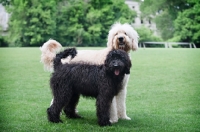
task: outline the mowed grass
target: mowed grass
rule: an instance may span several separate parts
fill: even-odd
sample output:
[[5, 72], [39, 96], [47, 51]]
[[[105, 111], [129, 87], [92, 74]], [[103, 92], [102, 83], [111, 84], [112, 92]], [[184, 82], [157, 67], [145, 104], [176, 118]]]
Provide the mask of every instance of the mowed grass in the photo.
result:
[[[131, 52], [132, 63], [131, 74], [128, 86], [127, 99], [126, 103], [128, 116], [132, 119], [131, 121], [121, 120], [110, 127], [98, 127], [94, 99], [89, 99], [81, 98], [77, 109], [84, 119], [69, 119], [62, 115], [61, 118], [64, 123], [55, 124], [48, 122], [46, 112], [52, 98], [49, 86], [50, 73], [44, 71], [43, 66], [40, 62], [40, 53], [39, 48], [0, 48], [0, 131], [4, 132], [5, 131], [57, 131], [82, 131], [91, 132], [104, 131], [123, 132], [127, 131], [158, 132], [193, 132], [200, 131], [200, 49], [140, 49], [136, 52]], [[77, 48], [80, 49], [91, 49], [89, 48]]]

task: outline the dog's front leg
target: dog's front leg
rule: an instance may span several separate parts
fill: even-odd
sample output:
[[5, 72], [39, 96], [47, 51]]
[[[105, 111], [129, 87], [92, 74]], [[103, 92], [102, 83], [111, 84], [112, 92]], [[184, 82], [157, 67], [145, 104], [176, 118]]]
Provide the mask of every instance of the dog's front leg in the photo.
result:
[[98, 123], [100, 126], [106, 126], [111, 125], [111, 122], [109, 120], [109, 111], [112, 99], [110, 99], [110, 96], [101, 96], [99, 95], [96, 100], [96, 105], [97, 109], [96, 107], [97, 111]]
[[127, 116], [126, 111], [126, 103], [125, 103], [126, 101], [127, 87], [128, 82], [130, 75], [125, 75], [123, 80], [123, 84], [122, 88], [123, 87], [121, 91], [120, 91], [116, 97], [117, 110], [118, 118], [129, 120], [131, 120], [131, 118]]

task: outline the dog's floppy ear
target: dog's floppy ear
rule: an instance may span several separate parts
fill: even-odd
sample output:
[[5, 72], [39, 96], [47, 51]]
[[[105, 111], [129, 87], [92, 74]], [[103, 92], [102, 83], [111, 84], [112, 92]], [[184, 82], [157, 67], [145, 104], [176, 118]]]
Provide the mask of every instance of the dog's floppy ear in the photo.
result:
[[107, 41], [107, 47], [112, 47], [113, 49], [114, 45], [113, 41], [115, 36], [116, 30], [116, 28], [120, 25], [122, 24], [116, 23], [112, 25], [110, 30], [109, 31]]
[[109, 64], [111, 56], [110, 52], [109, 52], [106, 57], [106, 60], [104, 61], [104, 65], [107, 71], [109, 68]]
[[109, 32], [108, 38], [107, 47], [113, 47], [113, 43], [114, 35], [110, 33]]
[[132, 39], [132, 46], [131, 47], [133, 51], [137, 50], [138, 49], [138, 45], [137, 42], [134, 41], [134, 39]]
[[126, 66], [125, 69], [125, 74], [130, 74], [130, 70], [131, 66]]
[[134, 51], [138, 49], [138, 42], [139, 36], [136, 30], [129, 24], [125, 23], [123, 26], [124, 29], [130, 39], [130, 45], [132, 50]]
[[126, 68], [125, 70], [125, 74], [130, 74], [130, 69]]

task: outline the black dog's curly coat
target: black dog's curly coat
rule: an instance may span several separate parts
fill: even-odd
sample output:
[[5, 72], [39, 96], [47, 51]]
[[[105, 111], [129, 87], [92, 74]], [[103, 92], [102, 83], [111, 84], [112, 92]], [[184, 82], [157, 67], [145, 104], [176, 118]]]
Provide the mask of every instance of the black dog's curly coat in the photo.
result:
[[125, 74], [130, 74], [131, 62], [127, 53], [122, 50], [114, 50], [110, 51], [106, 58], [105, 63], [101, 65], [97, 65], [81, 62], [80, 63], [64, 64], [61, 63], [61, 59], [66, 57], [70, 54], [73, 58], [77, 53], [75, 48], [70, 48], [56, 55], [54, 62], [54, 72], [50, 80], [50, 84], [52, 91], [54, 99], [53, 104], [47, 110], [48, 120], [55, 123], [62, 122], [59, 117], [62, 109], [63, 109], [67, 117], [72, 118], [80, 118], [80, 116], [75, 112], [75, 108], [78, 103], [80, 95], [93, 97], [96, 98], [96, 102], [98, 122], [100, 126], [104, 126], [111, 125], [109, 118], [109, 111], [112, 100], [114, 96], [118, 94], [122, 87], [122, 82]]

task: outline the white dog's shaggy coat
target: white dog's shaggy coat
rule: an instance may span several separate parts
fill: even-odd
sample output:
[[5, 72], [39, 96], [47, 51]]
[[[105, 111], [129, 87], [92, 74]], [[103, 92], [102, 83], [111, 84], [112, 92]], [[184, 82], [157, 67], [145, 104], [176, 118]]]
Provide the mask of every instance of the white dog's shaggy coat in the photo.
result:
[[[72, 60], [70, 57], [62, 60], [61, 59], [62, 63], [71, 63], [79, 61], [84, 61], [91, 62], [95, 64], [102, 64], [104, 61], [109, 51], [113, 49], [122, 49], [128, 53], [132, 50], [134, 50], [133, 51], [138, 49], [138, 38], [139, 38], [138, 34], [133, 28], [131, 25], [127, 24], [115, 23], [111, 28], [109, 32], [108, 37], [107, 48], [106, 48], [102, 50], [86, 50], [78, 51], [78, 54]], [[119, 94], [113, 99], [110, 111], [110, 121], [113, 123], [117, 122], [119, 118], [124, 119], [131, 120], [131, 118], [127, 116], [126, 111], [126, 104], [125, 104], [127, 89], [127, 85], [130, 75], [126, 75], [124, 78], [123, 83], [123, 87]], [[53, 71], [53, 60], [55, 56], [56, 52], [60, 51], [62, 47], [60, 43], [54, 40], [50, 39], [50, 40], [43, 44], [43, 45], [40, 49], [42, 52], [41, 58], [41, 62], [44, 64], [44, 68], [50, 71]]]

